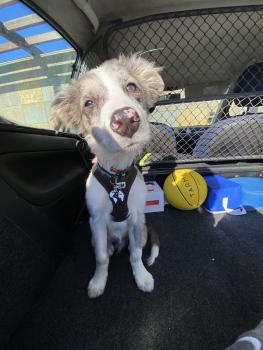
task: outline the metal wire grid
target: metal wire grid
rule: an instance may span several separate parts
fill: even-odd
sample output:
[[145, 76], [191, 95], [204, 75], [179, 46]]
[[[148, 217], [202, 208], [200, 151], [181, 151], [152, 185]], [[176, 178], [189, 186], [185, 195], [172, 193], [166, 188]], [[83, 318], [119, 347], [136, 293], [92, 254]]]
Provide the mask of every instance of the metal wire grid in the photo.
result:
[[[206, 97], [174, 102], [170, 100], [170, 105], [165, 101], [156, 106], [155, 111], [151, 114], [150, 121], [155, 125], [152, 128], [153, 137], [151, 142], [146, 148], [145, 152], [148, 155], [143, 163], [145, 164], [163, 160], [174, 160], [178, 162], [186, 161], [219, 160], [233, 159], [237, 160], [244, 159], [262, 159], [263, 151], [263, 98], [258, 96], [239, 95], [239, 101], [253, 104], [255, 100], [257, 102], [250, 108], [243, 106], [236, 106], [235, 101], [236, 94], [229, 94], [226, 99], [225, 95], [217, 96], [217, 100]], [[198, 114], [198, 118], [194, 117]]]
[[80, 75], [84, 74], [85, 72], [100, 65], [103, 61], [103, 59], [92, 49], [89, 51], [88, 51], [82, 64], [80, 68]]
[[[173, 90], [159, 102], [151, 116], [153, 140], [146, 148], [145, 163], [174, 159], [179, 162], [186, 161], [214, 160], [263, 158], [263, 75], [263, 6], [247, 6], [241, 7], [213, 9], [156, 15], [116, 25], [109, 29], [103, 39], [104, 58], [116, 57], [121, 53], [143, 52], [157, 48], [161, 50], [147, 52], [145, 56], [155, 61], [164, 68], [163, 76], [166, 83], [166, 90]], [[97, 64], [94, 54], [89, 52], [90, 67]]]
[[138, 20], [128, 22], [114, 26], [106, 34], [104, 40], [104, 49], [106, 57], [115, 57], [122, 53], [127, 53], [160, 49], [160, 51], [152, 51], [145, 55], [156, 61], [160, 66], [164, 66], [164, 78], [166, 82], [166, 87], [172, 89], [189, 87], [195, 84], [206, 86], [229, 83], [253, 60], [262, 59], [263, 50], [262, 46], [263, 34], [262, 28], [263, 14], [263, 6], [247, 7], [216, 9], [182, 12], [152, 16]]

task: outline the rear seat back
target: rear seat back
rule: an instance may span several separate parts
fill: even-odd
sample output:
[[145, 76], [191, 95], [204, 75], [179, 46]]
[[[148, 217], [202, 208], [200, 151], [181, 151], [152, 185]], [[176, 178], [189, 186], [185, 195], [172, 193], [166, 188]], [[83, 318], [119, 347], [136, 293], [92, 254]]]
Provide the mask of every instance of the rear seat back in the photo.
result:
[[[237, 157], [246, 158], [252, 156], [263, 156], [263, 114], [247, 113], [241, 116], [236, 116], [232, 117], [226, 116], [227, 119], [219, 121], [206, 130], [197, 143], [192, 156], [199, 158]], [[256, 107], [263, 106], [263, 63], [256, 63], [247, 67], [237, 80], [231, 92], [238, 95], [233, 99], [232, 103], [239, 107], [247, 107], [248, 110], [254, 107], [254, 111]]]
[[230, 157], [238, 157], [238, 156], [246, 158], [246, 155], [263, 155], [263, 116], [252, 114], [248, 114], [246, 115], [240, 116], [217, 122], [205, 131], [198, 141], [192, 155], [197, 158]]

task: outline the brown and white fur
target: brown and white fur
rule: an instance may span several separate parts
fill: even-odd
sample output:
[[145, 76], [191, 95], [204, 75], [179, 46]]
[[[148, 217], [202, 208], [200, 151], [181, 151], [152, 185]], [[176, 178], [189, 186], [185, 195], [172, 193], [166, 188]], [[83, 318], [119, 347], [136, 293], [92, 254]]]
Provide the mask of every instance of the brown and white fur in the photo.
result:
[[[163, 81], [159, 73], [160, 69], [155, 64], [144, 59], [137, 55], [121, 56], [119, 58], [106, 61], [100, 66], [87, 72], [77, 80], [72, 80], [69, 86], [60, 92], [56, 97], [52, 105], [51, 118], [56, 129], [64, 126], [75, 130], [83, 135], [102, 166], [110, 173], [112, 167], [123, 170], [129, 167], [140, 153], [145, 145], [150, 139], [150, 129], [148, 121], [148, 110], [156, 102], [164, 87]], [[86, 200], [90, 216], [90, 224], [92, 235], [92, 241], [95, 252], [96, 262], [96, 268], [93, 278], [89, 281], [88, 292], [89, 297], [96, 298], [104, 292], [108, 274], [109, 258], [114, 250], [113, 242], [118, 242], [120, 249], [128, 239], [129, 243], [130, 259], [132, 269], [138, 288], [145, 292], [151, 292], [154, 287], [154, 281], [152, 276], [146, 269], [142, 261], [142, 251], [147, 239], [147, 229], [145, 224], [144, 207], [146, 190], [142, 175], [138, 172], [129, 194], [128, 201], [129, 216], [124, 222], [114, 222], [111, 217], [112, 205], [108, 194], [91, 172], [86, 182]], [[135, 128], [131, 134], [114, 130], [119, 128], [118, 119], [115, 112], [127, 108], [133, 111], [138, 118], [133, 120]], [[158, 248], [155, 247], [149, 260], [150, 265], [158, 254]]]

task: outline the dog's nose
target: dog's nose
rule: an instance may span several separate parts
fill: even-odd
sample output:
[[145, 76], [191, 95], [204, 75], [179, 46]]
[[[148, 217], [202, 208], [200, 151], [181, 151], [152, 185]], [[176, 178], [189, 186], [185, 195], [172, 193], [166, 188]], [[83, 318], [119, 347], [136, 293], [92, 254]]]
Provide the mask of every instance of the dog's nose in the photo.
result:
[[112, 130], [122, 136], [130, 137], [131, 138], [138, 129], [140, 121], [139, 115], [138, 114], [133, 108], [129, 107], [126, 107], [115, 111], [112, 116], [110, 125]]

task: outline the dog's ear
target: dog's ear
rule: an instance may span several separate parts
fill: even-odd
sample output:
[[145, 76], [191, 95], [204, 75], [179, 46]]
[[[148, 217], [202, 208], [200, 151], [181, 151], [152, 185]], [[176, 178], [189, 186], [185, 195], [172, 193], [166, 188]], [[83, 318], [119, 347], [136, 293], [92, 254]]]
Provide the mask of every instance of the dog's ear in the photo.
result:
[[54, 130], [58, 131], [62, 128], [67, 128], [75, 130], [73, 131], [78, 131], [82, 128], [80, 127], [81, 119], [80, 107], [79, 98], [79, 92], [78, 90], [79, 84], [77, 80], [72, 80], [69, 85], [58, 93], [57, 94], [54, 99], [51, 106], [51, 112], [50, 121], [54, 129]]
[[125, 65], [128, 69], [132, 76], [134, 76], [141, 86], [143, 90], [144, 98], [146, 103], [146, 107], [149, 109], [155, 104], [162, 93], [164, 89], [164, 83], [162, 78], [160, 74], [162, 68], [156, 66], [154, 62], [149, 61], [143, 58], [138, 54], [134, 54], [126, 57], [122, 55], [119, 58], [120, 62]]

